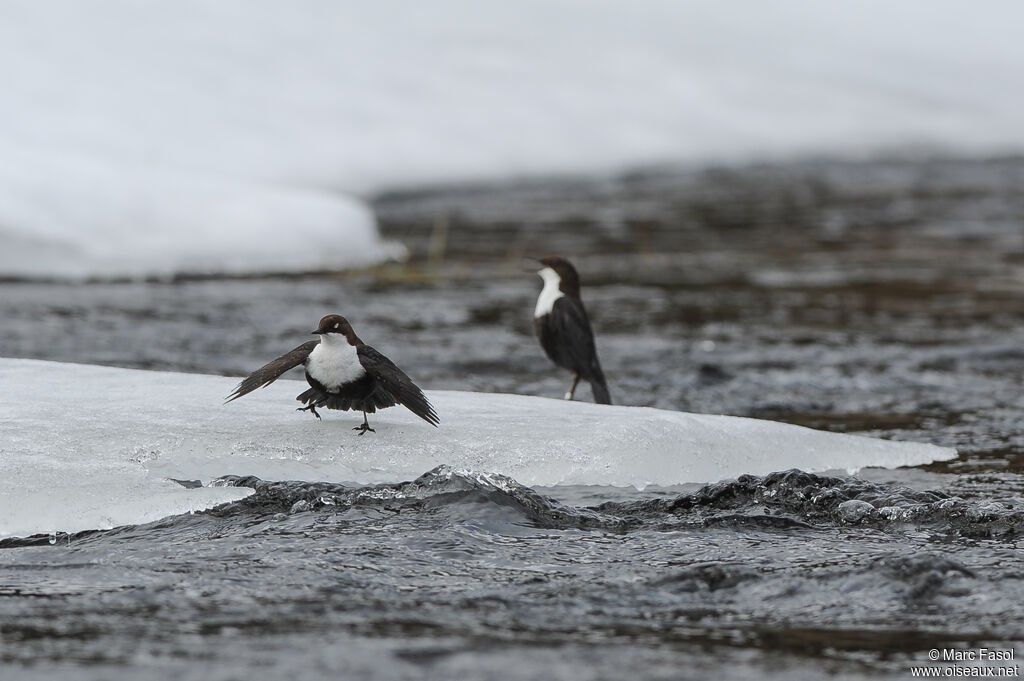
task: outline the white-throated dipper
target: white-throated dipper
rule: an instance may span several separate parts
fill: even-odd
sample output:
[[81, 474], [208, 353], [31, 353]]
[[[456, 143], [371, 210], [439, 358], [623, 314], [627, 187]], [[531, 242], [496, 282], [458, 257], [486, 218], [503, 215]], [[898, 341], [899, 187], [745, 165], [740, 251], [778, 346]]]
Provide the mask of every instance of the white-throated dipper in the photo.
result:
[[352, 428], [362, 435], [367, 431], [376, 432], [368, 425], [367, 414], [401, 403], [418, 416], [435, 427], [439, 424], [439, 418], [420, 388], [388, 358], [358, 338], [346, 318], [332, 313], [322, 318], [317, 329], [311, 333], [320, 335], [320, 341], [310, 340], [260, 368], [245, 378], [225, 400], [229, 402], [270, 384], [291, 368], [304, 364], [306, 380], [311, 387], [295, 398], [306, 405], [298, 411], [310, 411], [320, 420], [317, 408], [344, 410], [361, 410], [364, 415], [363, 425]]
[[556, 255], [539, 259], [541, 267], [537, 272], [544, 282], [543, 288], [538, 298], [534, 313], [535, 330], [540, 343], [548, 357], [557, 365], [572, 372], [572, 383], [564, 398], [572, 400], [580, 378], [590, 382], [595, 402], [603, 404], [611, 404], [610, 396], [596, 350], [594, 337], [588, 317], [580, 296], [580, 283], [577, 271], [569, 261]]

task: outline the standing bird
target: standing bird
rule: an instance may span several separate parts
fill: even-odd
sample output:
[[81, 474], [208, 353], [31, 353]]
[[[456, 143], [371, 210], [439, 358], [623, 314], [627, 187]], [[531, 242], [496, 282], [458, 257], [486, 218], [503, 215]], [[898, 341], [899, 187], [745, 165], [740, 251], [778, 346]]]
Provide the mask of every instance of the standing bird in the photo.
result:
[[610, 396], [597, 355], [593, 333], [580, 296], [580, 283], [577, 271], [568, 260], [554, 255], [538, 260], [542, 266], [537, 272], [545, 284], [538, 298], [534, 313], [535, 329], [540, 343], [548, 357], [557, 365], [572, 372], [573, 381], [565, 396], [566, 400], [572, 400], [580, 377], [591, 384], [595, 402], [602, 404], [611, 404]]
[[420, 388], [389, 359], [358, 338], [347, 320], [340, 315], [332, 314], [322, 318], [317, 329], [311, 333], [320, 335], [320, 340], [308, 341], [257, 370], [243, 380], [227, 398], [227, 403], [273, 382], [288, 370], [301, 364], [305, 366], [305, 377], [311, 387], [295, 398], [306, 406], [296, 410], [309, 411], [320, 420], [316, 407], [341, 410], [361, 410], [365, 416], [363, 424], [354, 428], [361, 436], [367, 431], [376, 432], [368, 425], [367, 414], [382, 408], [402, 404], [415, 414], [435, 427], [439, 424], [439, 418]]

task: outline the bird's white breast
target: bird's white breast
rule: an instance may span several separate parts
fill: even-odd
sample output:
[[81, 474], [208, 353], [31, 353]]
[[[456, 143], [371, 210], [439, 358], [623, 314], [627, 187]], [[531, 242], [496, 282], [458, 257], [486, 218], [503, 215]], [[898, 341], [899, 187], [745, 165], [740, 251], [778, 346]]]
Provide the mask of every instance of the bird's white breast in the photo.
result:
[[338, 334], [323, 334], [320, 343], [311, 351], [306, 364], [306, 370], [308, 374], [319, 382], [328, 390], [333, 392], [338, 390], [340, 386], [358, 379], [365, 375], [365, 370], [360, 362], [356, 348], [348, 343], [346, 338]]
[[550, 267], [545, 267], [538, 272], [544, 282], [543, 288], [538, 298], [535, 310], [535, 319], [550, 313], [555, 302], [564, 295], [559, 288], [560, 282], [560, 278], [556, 272]]

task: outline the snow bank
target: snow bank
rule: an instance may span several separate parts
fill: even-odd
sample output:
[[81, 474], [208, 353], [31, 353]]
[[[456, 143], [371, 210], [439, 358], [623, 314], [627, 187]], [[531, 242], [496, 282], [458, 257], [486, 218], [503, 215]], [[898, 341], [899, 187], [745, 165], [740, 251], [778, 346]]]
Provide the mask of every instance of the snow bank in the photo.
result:
[[352, 197], [271, 184], [182, 174], [56, 155], [41, 157], [0, 143], [0, 273], [7, 275], [62, 278], [166, 276], [178, 273], [227, 274], [338, 269], [405, 257], [403, 246], [381, 242], [371, 208]]
[[[656, 162], [697, 162], [812, 153], [861, 154], [884, 148], [922, 147], [969, 153], [1024, 151], [1024, 89], [1007, 86], [1024, 80], [1024, 41], [1018, 40], [1024, 5], [1006, 0], [985, 5], [947, 0], [839, 3], [743, 0], [724, 3], [670, 0], [527, 0], [511, 3], [440, 0], [426, 4], [323, 0], [224, 2], [6, 1], [0, 28], [0, 249], [0, 273], [130, 272], [193, 266], [262, 269], [269, 243], [286, 267], [319, 267], [324, 260], [309, 238], [330, 231], [330, 262], [373, 261], [391, 254], [381, 243], [361, 250], [344, 245], [350, 229], [364, 237], [365, 219], [347, 220], [350, 201], [339, 195], [420, 183], [563, 172], [597, 172]], [[262, 248], [238, 251], [251, 236]], [[211, 224], [225, 239], [206, 240]]]
[[362, 419], [350, 413], [324, 411], [324, 421], [294, 411], [294, 397], [306, 384], [284, 380], [225, 406], [222, 401], [238, 381], [232, 378], [132, 370], [28, 360], [0, 359], [0, 537], [117, 526], [213, 506], [246, 495], [246, 489], [211, 487], [184, 489], [166, 478], [208, 481], [225, 474], [254, 475], [266, 479], [373, 483], [411, 480], [441, 463], [472, 471], [505, 474], [526, 485], [590, 484], [619, 486], [713, 481], [746, 473], [759, 474], [795, 467], [810, 471], [913, 465], [953, 458], [956, 451], [924, 444], [895, 442], [823, 432], [770, 421], [562, 401], [528, 396], [435, 391], [428, 394], [441, 417], [441, 428], [432, 428], [402, 408], [387, 409], [370, 419], [377, 432], [359, 436], [350, 429]]

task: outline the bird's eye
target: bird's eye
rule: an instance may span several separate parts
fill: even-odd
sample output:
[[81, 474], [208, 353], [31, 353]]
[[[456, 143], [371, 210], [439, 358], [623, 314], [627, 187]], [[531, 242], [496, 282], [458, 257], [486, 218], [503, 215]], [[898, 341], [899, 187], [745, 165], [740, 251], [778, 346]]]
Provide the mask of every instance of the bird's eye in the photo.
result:
[[336, 323], [334, 325], [335, 330], [336, 329], [340, 328], [340, 324]]

